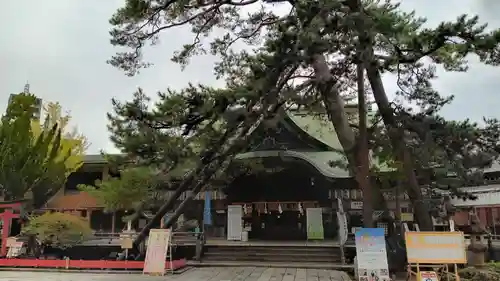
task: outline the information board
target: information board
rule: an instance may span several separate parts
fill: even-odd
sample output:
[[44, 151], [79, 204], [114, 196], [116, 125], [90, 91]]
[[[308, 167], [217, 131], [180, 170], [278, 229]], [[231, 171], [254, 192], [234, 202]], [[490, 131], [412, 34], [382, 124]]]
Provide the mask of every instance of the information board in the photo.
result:
[[158, 274], [163, 275], [165, 272], [165, 264], [167, 256], [167, 252], [169, 248], [170, 244], [171, 232], [169, 229], [151, 229], [150, 231], [148, 240], [143, 273], [152, 274]]
[[324, 238], [323, 218], [322, 217], [322, 208], [307, 208], [306, 210], [307, 228], [307, 239], [312, 240], [323, 240]]
[[388, 266], [384, 229], [380, 228], [360, 228], [355, 233], [355, 239], [357, 262], [357, 266], [359, 281], [390, 281]]
[[466, 263], [466, 247], [464, 235], [462, 232], [406, 232], [405, 237], [408, 263], [447, 264], [462, 264]]
[[229, 205], [228, 208], [227, 218], [228, 222], [227, 239], [228, 240], [240, 241], [243, 229], [242, 221], [242, 217], [243, 213], [242, 210], [242, 206], [238, 205]]

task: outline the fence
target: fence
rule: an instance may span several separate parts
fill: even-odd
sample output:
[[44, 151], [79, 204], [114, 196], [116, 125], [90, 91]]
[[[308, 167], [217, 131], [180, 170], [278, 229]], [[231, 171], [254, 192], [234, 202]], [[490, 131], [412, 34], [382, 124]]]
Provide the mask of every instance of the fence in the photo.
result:
[[[52, 260], [30, 259], [0, 259], [0, 267], [20, 267], [43, 268], [77, 269], [111, 269], [134, 270], [142, 270], [144, 267], [144, 261], [118, 261], [96, 260]], [[166, 261], [165, 266], [165, 270], [173, 270], [184, 267], [186, 264], [185, 258], [180, 260], [173, 260], [172, 263]], [[170, 266], [172, 264], [172, 269]]]

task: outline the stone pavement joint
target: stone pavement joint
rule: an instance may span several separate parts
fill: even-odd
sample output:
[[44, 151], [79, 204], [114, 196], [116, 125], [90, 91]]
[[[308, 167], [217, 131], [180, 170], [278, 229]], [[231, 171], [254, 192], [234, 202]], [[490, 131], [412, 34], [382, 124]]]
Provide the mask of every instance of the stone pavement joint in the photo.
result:
[[0, 272], [0, 281], [86, 281], [90, 279], [94, 281], [114, 281], [118, 280], [123, 281], [195, 281], [352, 281], [350, 277], [345, 272], [332, 270], [294, 268], [274, 268], [252, 267], [203, 267], [191, 269], [182, 274], [159, 276], [113, 274], [109, 273], [105, 274], [92, 274], [77, 272], [72, 273], [58, 272], [37, 272], [15, 271], [4, 271]]

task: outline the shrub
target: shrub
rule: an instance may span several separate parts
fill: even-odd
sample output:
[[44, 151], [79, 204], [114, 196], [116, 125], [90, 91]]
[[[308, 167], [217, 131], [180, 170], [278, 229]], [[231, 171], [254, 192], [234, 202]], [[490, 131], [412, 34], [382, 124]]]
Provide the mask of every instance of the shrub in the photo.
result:
[[87, 239], [92, 235], [92, 231], [87, 220], [77, 216], [69, 214], [57, 212], [52, 213], [46, 213], [40, 216], [31, 219], [28, 225], [24, 227], [22, 233], [29, 235], [35, 235], [39, 241], [45, 245], [60, 248], [65, 248], [73, 246]]

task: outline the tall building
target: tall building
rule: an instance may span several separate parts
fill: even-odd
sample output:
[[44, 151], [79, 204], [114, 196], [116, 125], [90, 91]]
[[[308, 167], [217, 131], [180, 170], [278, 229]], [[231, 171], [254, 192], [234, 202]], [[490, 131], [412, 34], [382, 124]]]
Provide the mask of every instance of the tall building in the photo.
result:
[[[42, 104], [42, 99], [37, 97], [35, 105], [35, 109], [34, 113], [33, 118], [37, 120], [40, 120], [41, 116]], [[30, 89], [30, 87], [29, 83], [27, 83], [24, 88], [23, 93], [28, 94]], [[18, 94], [10, 94], [8, 104], [10, 105], [14, 98]]]

